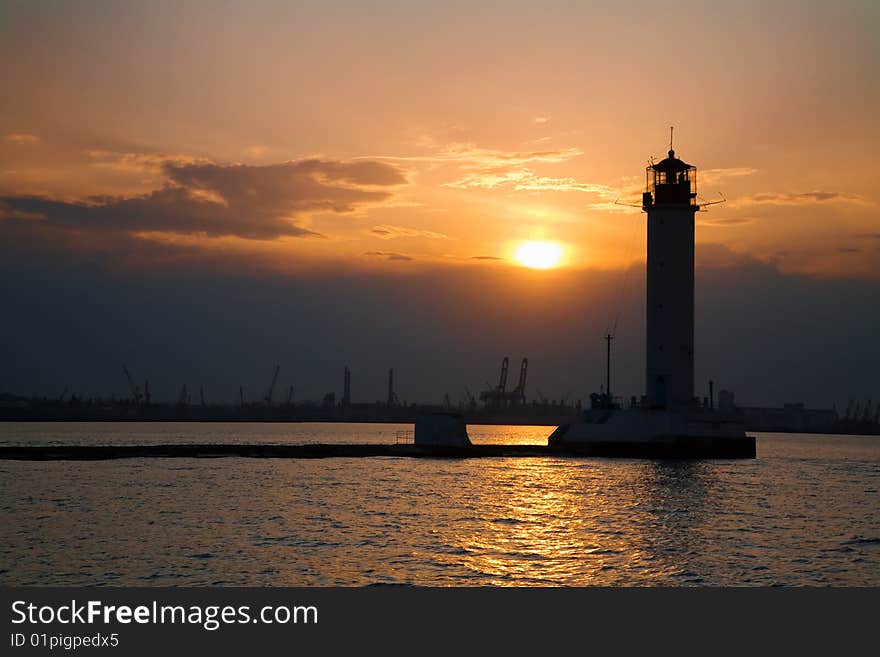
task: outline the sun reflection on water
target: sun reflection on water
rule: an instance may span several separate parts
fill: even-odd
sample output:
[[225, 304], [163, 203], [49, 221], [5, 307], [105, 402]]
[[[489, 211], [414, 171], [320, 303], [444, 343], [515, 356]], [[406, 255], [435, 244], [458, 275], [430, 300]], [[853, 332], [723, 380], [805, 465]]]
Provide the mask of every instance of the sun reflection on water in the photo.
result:
[[[442, 537], [456, 548], [451, 553], [462, 556], [463, 565], [476, 577], [494, 585], [517, 585], [614, 584], [636, 575], [644, 582], [685, 572], [665, 548], [671, 541], [688, 543], [691, 539], [686, 535], [703, 520], [698, 510], [709, 485], [697, 466], [685, 464], [629, 463], [624, 472], [607, 461], [583, 461], [573, 468], [570, 461], [549, 459], [510, 459], [486, 464], [478, 476], [494, 480], [490, 486], [476, 486], [473, 506], [485, 510], [479, 521], [446, 529]], [[609, 478], [608, 468], [633, 475]]]

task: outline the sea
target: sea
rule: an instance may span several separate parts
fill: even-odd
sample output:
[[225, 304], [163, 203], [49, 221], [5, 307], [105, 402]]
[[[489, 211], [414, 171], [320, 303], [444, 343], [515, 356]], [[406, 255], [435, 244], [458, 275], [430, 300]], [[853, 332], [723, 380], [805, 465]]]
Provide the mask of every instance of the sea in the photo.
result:
[[[242, 458], [143, 458], [88, 462], [31, 462], [0, 460], [0, 585], [219, 586], [879, 586], [880, 578], [880, 437], [758, 433], [756, 460], [645, 460], [555, 457], [462, 459], [342, 458], [307, 460]], [[339, 443], [392, 443], [411, 439], [411, 425], [300, 423], [0, 423], [0, 444]], [[544, 444], [553, 426], [468, 426], [474, 443]]]

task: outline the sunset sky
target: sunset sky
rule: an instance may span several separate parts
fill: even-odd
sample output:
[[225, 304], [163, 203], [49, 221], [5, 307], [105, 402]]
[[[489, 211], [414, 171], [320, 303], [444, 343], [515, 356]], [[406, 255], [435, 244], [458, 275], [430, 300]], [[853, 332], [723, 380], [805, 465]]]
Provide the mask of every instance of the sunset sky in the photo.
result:
[[[648, 157], [664, 157], [673, 124], [677, 154], [697, 167], [700, 196], [728, 200], [697, 215], [697, 376], [724, 380], [751, 404], [803, 400], [826, 407], [852, 396], [878, 398], [880, 286], [880, 48], [880, 6], [875, 2], [313, 2], [83, 2], [4, 2], [0, 7], [0, 252], [10, 318], [3, 328], [2, 389], [50, 394], [67, 385], [94, 394], [125, 390], [117, 371], [123, 358], [167, 384], [168, 397], [182, 380], [215, 379], [216, 397], [229, 398], [242, 380], [263, 386], [276, 360], [305, 397], [335, 386], [347, 358], [366, 397], [381, 396], [382, 372], [393, 364], [411, 379], [411, 399], [438, 399], [494, 379], [501, 356], [539, 358], [535, 376], [545, 395], [584, 398], [600, 378], [601, 334], [609, 322], [620, 321], [620, 393], [640, 394], [643, 356], [644, 214], [614, 201], [638, 203]], [[552, 241], [560, 253], [558, 267], [525, 269], [514, 254], [525, 241]], [[843, 330], [846, 343], [829, 349], [823, 342]], [[431, 381], [416, 374], [433, 367]]]

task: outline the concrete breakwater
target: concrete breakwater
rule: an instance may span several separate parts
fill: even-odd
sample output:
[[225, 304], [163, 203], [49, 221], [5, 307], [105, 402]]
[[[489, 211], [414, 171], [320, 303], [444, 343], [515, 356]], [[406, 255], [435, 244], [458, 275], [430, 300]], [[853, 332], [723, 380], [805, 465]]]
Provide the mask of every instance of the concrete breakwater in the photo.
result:
[[434, 458], [595, 457], [644, 458], [755, 458], [755, 438], [747, 436], [741, 439], [710, 440], [687, 438], [677, 438], [649, 443], [627, 442], [592, 443], [566, 446], [485, 444], [462, 447], [403, 444], [311, 444], [289, 445], [257, 444], [177, 444], [155, 445], [48, 445], [0, 446], [0, 459], [31, 461], [67, 460], [88, 461], [133, 458], [218, 458], [222, 457], [306, 459], [327, 458], [403, 457], [414, 458]]

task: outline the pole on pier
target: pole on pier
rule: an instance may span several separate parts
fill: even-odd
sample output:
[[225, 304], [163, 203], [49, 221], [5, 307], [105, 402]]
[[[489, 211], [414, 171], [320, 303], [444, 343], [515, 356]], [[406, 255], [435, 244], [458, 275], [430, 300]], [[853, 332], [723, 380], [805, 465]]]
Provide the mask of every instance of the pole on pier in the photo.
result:
[[611, 353], [611, 344], [614, 337], [610, 332], [604, 338], [607, 344], [606, 355], [606, 395], [610, 401], [612, 397], [611, 390], [611, 369], [610, 365]]

